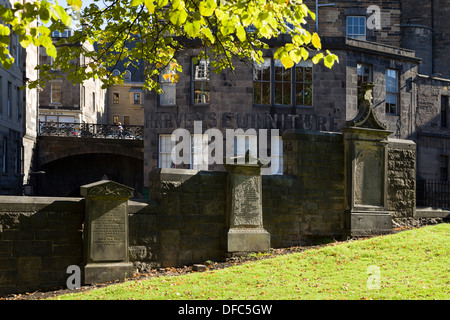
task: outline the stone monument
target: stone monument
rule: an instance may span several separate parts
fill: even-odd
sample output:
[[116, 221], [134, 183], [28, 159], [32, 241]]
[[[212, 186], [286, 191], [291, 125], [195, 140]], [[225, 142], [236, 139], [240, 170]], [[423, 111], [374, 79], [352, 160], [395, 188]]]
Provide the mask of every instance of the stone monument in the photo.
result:
[[129, 262], [128, 253], [128, 201], [133, 195], [134, 190], [128, 187], [109, 180], [104, 180], [87, 185], [81, 186], [81, 195], [85, 197], [86, 205], [86, 210], [84, 238], [85, 256], [84, 283], [87, 284], [100, 283], [117, 280], [122, 280], [133, 275], [133, 265]]
[[392, 232], [392, 216], [387, 210], [387, 138], [392, 132], [388, 131], [385, 125], [380, 122], [375, 113], [372, 102], [372, 93], [373, 83], [362, 83], [362, 89], [361, 104], [359, 112], [355, 119], [348, 121], [343, 129], [345, 150], [346, 209], [346, 229], [350, 236], [362, 236], [372, 234], [380, 234]]
[[257, 159], [252, 157], [248, 151], [246, 155], [242, 160], [240, 157], [234, 157], [229, 159], [225, 159], [224, 166], [228, 173], [227, 207], [228, 227], [226, 244], [227, 246], [226, 251], [230, 253], [261, 252], [269, 251], [270, 247], [270, 234], [263, 228], [262, 209], [262, 184], [261, 169], [264, 165]]

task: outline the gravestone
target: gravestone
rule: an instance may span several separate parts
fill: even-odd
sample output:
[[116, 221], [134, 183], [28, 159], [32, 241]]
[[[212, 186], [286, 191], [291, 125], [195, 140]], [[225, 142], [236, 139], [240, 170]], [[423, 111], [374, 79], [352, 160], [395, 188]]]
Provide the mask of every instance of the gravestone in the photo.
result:
[[387, 210], [387, 151], [388, 137], [392, 132], [388, 131], [385, 125], [381, 123], [377, 117], [373, 108], [371, 91], [373, 87], [373, 83], [362, 83], [362, 101], [359, 112], [355, 119], [347, 122], [347, 126], [343, 129], [345, 149], [346, 183], [346, 228], [350, 236], [359, 236], [388, 233], [392, 231], [392, 216]]
[[133, 275], [133, 265], [129, 262], [128, 253], [128, 201], [133, 195], [133, 189], [109, 180], [103, 180], [87, 185], [81, 186], [81, 195], [85, 197], [86, 201], [86, 211], [84, 239], [85, 255], [84, 283], [89, 284], [100, 283], [117, 280], [122, 280]]
[[261, 252], [269, 251], [270, 247], [270, 234], [263, 228], [262, 209], [262, 185], [261, 168], [264, 166], [257, 158], [252, 158], [248, 152], [244, 158], [236, 157], [225, 159], [224, 166], [228, 173], [227, 208], [228, 225], [229, 227], [227, 234], [227, 246], [226, 251], [230, 253]]

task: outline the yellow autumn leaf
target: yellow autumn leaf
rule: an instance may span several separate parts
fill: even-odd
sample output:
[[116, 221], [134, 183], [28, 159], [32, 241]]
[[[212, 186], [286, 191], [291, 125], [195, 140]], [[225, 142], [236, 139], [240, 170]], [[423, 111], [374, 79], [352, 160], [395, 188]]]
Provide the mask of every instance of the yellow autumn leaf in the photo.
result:
[[311, 41], [315, 48], [319, 49], [323, 48], [321, 46], [321, 41], [317, 33], [314, 33], [312, 36], [312, 37]]

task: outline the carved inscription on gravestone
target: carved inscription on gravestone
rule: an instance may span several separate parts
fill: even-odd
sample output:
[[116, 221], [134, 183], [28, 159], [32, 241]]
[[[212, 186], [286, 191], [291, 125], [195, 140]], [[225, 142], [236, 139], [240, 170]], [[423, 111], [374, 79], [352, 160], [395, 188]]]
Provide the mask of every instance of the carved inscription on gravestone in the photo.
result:
[[359, 152], [356, 162], [355, 173], [355, 204], [360, 205], [381, 206], [383, 203], [382, 198], [383, 194], [382, 192], [383, 188], [382, 181], [383, 174], [382, 167], [382, 162], [379, 153], [374, 150], [366, 149]]
[[258, 176], [237, 175], [235, 178], [234, 201], [234, 210], [233, 225], [238, 226], [248, 225], [255, 226], [260, 226], [262, 217], [261, 212], [261, 198], [260, 181], [260, 177]]
[[124, 212], [124, 202], [118, 206], [111, 209], [104, 214], [100, 209], [97, 216], [92, 218], [91, 227], [91, 238], [92, 244], [91, 255], [91, 259], [98, 262], [103, 261], [123, 261], [126, 257], [126, 224]]

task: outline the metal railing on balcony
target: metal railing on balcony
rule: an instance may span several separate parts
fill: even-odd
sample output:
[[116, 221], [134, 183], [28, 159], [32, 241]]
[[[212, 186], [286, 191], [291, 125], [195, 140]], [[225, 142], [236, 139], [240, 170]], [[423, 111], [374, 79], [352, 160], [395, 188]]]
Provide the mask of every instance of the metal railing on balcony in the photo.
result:
[[143, 126], [135, 125], [122, 125], [122, 131], [119, 125], [84, 123], [52, 122], [45, 122], [39, 121], [39, 135], [42, 136], [76, 137], [91, 138], [116, 139], [122, 139], [143, 140]]
[[417, 184], [416, 195], [416, 202], [417, 206], [427, 207], [446, 208], [450, 208], [450, 182], [446, 181], [426, 180], [418, 180], [416, 186]]

